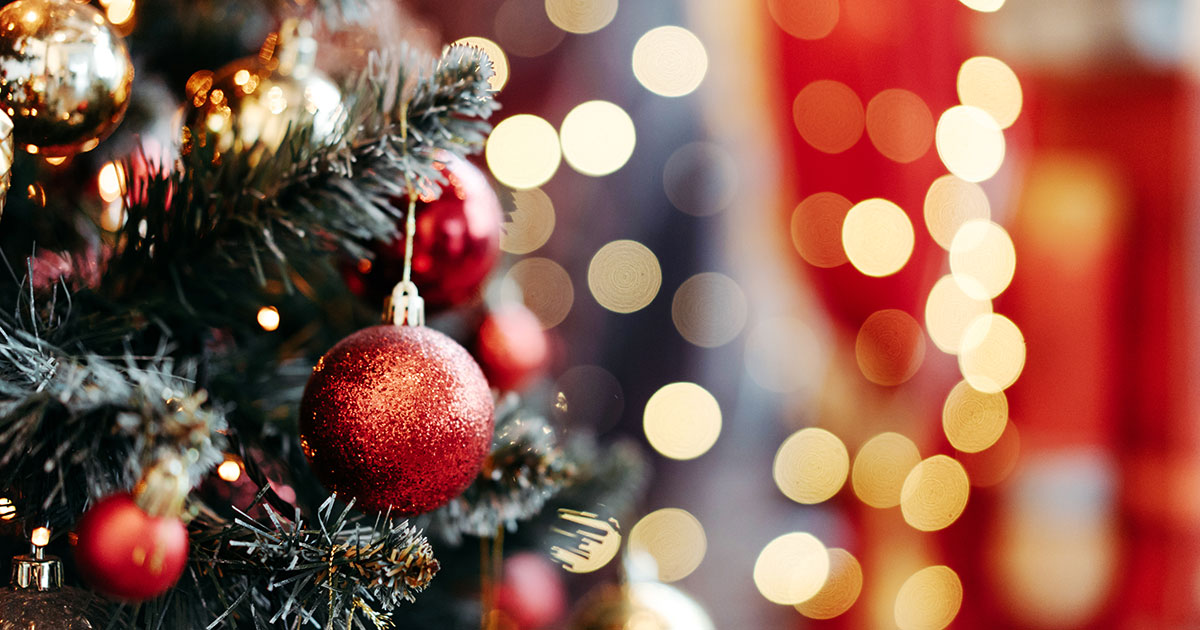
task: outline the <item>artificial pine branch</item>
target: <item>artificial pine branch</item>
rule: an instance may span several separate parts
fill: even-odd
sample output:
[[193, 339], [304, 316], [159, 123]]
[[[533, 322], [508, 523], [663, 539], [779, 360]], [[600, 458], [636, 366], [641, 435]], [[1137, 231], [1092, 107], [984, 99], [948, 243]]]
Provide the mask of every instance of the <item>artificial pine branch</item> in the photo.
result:
[[193, 484], [222, 458], [224, 417], [221, 411], [205, 405], [207, 394], [194, 388], [194, 364], [177, 365], [161, 353], [145, 360], [128, 354], [117, 363], [95, 355], [73, 356], [39, 337], [36, 327], [27, 331], [10, 320], [0, 321], [0, 474], [21, 517], [57, 528], [71, 526], [89, 499], [134, 486], [144, 468], [165, 456], [174, 455], [186, 463]]
[[540, 512], [548, 499], [572, 481], [576, 470], [575, 464], [566, 457], [558, 446], [553, 430], [543, 417], [531, 415], [520, 409], [514, 396], [507, 401], [506, 409], [498, 409], [496, 426], [492, 449], [475, 480], [467, 490], [430, 515], [429, 530], [452, 544], [459, 544], [464, 536], [492, 538], [501, 526], [515, 532], [518, 521], [528, 520]]
[[[240, 510], [233, 522], [226, 521], [210, 510], [203, 510], [190, 526], [192, 548], [187, 582], [178, 587], [180, 605], [199, 603], [215, 621], [208, 627], [238, 628], [240, 623], [291, 628], [306, 625], [322, 628], [390, 628], [393, 611], [404, 602], [412, 602], [440, 569], [426, 537], [405, 522], [382, 517], [369, 524], [349, 506], [339, 506], [332, 495], [320, 506], [311, 525], [304, 522], [298, 509], [290, 520], [263, 504], [266, 520], [255, 519]], [[212, 604], [226, 602], [219, 609]], [[190, 590], [196, 597], [185, 596]]]

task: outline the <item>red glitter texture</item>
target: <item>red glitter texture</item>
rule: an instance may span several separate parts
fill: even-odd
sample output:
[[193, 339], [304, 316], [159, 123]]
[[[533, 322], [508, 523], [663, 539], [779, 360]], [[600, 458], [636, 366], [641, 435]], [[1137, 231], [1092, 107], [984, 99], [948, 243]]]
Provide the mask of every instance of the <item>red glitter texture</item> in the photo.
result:
[[354, 498], [357, 510], [380, 513], [390, 507], [393, 513], [412, 515], [434, 510], [462, 492], [476, 476], [489, 450], [493, 431], [493, 403], [489, 387], [478, 365], [464, 348], [443, 334], [425, 327], [382, 325], [361, 330], [343, 339], [321, 358], [307, 383], [300, 408], [300, 432], [303, 449], [320, 481], [346, 499]]

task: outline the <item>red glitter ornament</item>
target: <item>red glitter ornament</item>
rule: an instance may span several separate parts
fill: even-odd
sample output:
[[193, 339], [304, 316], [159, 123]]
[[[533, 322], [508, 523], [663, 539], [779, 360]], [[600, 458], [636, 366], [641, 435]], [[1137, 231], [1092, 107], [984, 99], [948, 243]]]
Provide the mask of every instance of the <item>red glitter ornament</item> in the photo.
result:
[[514, 303], [505, 305], [487, 315], [480, 327], [476, 347], [476, 355], [491, 386], [501, 390], [513, 390], [520, 389], [541, 373], [546, 363], [549, 350], [545, 332], [536, 316], [523, 305]]
[[[438, 200], [418, 202], [413, 246], [412, 277], [427, 305], [432, 308], [452, 306], [464, 303], [474, 297], [499, 258], [499, 241], [503, 214], [500, 202], [483, 172], [470, 163], [454, 157], [436, 165], [443, 170], [449, 181]], [[371, 260], [354, 261], [343, 268], [343, 277], [353, 293], [378, 305], [402, 278], [406, 248], [405, 239], [402, 235], [391, 243], [376, 243]], [[397, 208], [407, 208], [408, 198], [398, 197], [392, 201]]]
[[127, 601], [143, 601], [156, 597], [169, 589], [177, 582], [185, 567], [188, 553], [188, 536], [186, 527], [177, 516], [155, 517], [142, 510], [129, 493], [110, 495], [99, 501], [86, 512], [75, 528], [78, 540], [74, 553], [79, 571], [92, 588], [108, 596]]
[[489, 387], [478, 365], [466, 350], [442, 333], [420, 326], [383, 325], [366, 328], [343, 339], [320, 359], [304, 391], [299, 420], [302, 447], [320, 481], [346, 498], [354, 498], [356, 509], [371, 512], [391, 511], [403, 515], [416, 515], [437, 508], [462, 492], [474, 480], [490, 447], [493, 431], [493, 403]]

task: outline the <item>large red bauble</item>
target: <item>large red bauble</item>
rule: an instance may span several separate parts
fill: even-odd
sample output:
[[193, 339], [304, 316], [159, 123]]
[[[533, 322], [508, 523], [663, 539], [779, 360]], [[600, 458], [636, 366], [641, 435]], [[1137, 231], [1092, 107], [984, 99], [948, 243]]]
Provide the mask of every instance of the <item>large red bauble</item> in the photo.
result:
[[537, 317], [523, 305], [513, 303], [506, 305], [488, 314], [480, 326], [476, 346], [476, 355], [491, 386], [501, 390], [516, 390], [527, 384], [542, 371], [545, 365], [549, 349], [545, 333]]
[[109, 496], [99, 501], [86, 512], [76, 527], [77, 543], [75, 550], [75, 560], [81, 574], [94, 590], [120, 600], [143, 601], [156, 597], [171, 588], [178, 580], [186, 565], [188, 550], [188, 536], [186, 527], [178, 517], [157, 517], [149, 515], [138, 506], [131, 495], [123, 493]]
[[[473, 298], [499, 258], [499, 241], [503, 214], [500, 202], [484, 174], [476, 166], [458, 158], [448, 158], [442, 169], [449, 182], [437, 200], [417, 203], [411, 277], [427, 305], [432, 308], [459, 305]], [[346, 267], [343, 274], [349, 288], [358, 296], [380, 304], [402, 278], [406, 248], [402, 219], [399, 225], [401, 237], [389, 243], [377, 243], [373, 248], [373, 259]], [[397, 196], [392, 203], [403, 212], [407, 208], [407, 198]]]
[[302, 447], [318, 478], [329, 488], [355, 501], [355, 508], [370, 512], [390, 511], [402, 515], [415, 515], [437, 508], [462, 492], [478, 473], [493, 438], [493, 402], [486, 378], [468, 351], [445, 335], [426, 327], [385, 325], [363, 329], [342, 340], [320, 359], [307, 384], [301, 402], [299, 424]]

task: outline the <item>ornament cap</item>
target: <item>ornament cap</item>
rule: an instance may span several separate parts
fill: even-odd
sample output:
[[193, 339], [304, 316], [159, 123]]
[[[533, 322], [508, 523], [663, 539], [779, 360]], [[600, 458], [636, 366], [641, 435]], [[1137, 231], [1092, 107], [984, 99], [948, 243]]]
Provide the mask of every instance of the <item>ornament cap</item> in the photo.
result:
[[417, 287], [412, 281], [402, 281], [395, 286], [385, 308], [384, 323], [392, 323], [396, 325], [425, 326], [424, 300], [419, 296]]
[[43, 556], [39, 550], [33, 555], [20, 555], [13, 558], [11, 585], [16, 589], [31, 589], [39, 591], [51, 591], [59, 589], [63, 582], [63, 569], [61, 561], [56, 556]]
[[189, 479], [182, 462], [177, 456], [171, 455], [163, 458], [145, 472], [134, 491], [135, 502], [143, 511], [152, 516], [161, 517], [168, 516], [177, 517], [182, 513], [190, 487]]

